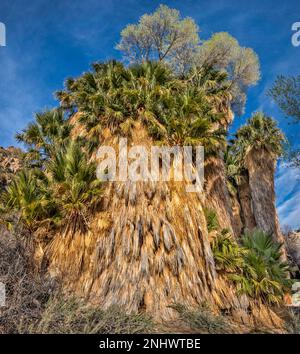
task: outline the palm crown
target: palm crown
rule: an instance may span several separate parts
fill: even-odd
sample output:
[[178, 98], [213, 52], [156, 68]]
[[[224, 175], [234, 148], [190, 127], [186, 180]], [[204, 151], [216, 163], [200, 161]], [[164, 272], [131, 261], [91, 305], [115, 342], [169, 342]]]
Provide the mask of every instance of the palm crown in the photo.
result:
[[236, 176], [240, 170], [245, 167], [246, 158], [251, 151], [259, 151], [262, 149], [266, 151], [274, 160], [282, 155], [284, 150], [284, 144], [286, 143], [286, 139], [284, 135], [278, 127], [276, 121], [260, 112], [253, 115], [247, 122], [247, 124], [239, 128], [233, 139], [226, 155], [227, 168], [229, 175]]
[[56, 93], [63, 107], [81, 112], [80, 120], [87, 130], [89, 139], [99, 136], [102, 127], [108, 127], [114, 130], [119, 130], [123, 123], [130, 119], [141, 119], [155, 138], [166, 141], [171, 144], [192, 144], [201, 143], [213, 146], [219, 146], [218, 142], [224, 141], [221, 130], [215, 129], [214, 124], [222, 118], [222, 113], [218, 111], [217, 105], [230, 97], [227, 91], [226, 75], [213, 70], [191, 71], [183, 78], [176, 77], [163, 63], [149, 62], [127, 68], [113, 61], [106, 64], [93, 64], [94, 71], [85, 74], [76, 80], [69, 80], [66, 84], [66, 90]]

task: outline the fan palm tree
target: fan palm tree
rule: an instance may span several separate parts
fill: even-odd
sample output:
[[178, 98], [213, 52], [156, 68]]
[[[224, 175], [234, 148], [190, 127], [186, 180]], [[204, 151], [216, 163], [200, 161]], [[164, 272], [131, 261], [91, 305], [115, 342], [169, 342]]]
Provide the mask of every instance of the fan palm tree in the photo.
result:
[[[170, 144], [201, 143], [211, 141], [210, 147], [221, 145], [224, 141], [221, 130], [211, 125], [222, 118], [220, 114], [215, 107], [222, 97], [226, 96], [224, 77], [216, 72], [209, 75], [191, 73], [192, 80], [182, 80], [175, 76], [163, 63], [147, 62], [139, 65], [135, 65], [127, 69], [115, 62], [110, 62], [106, 64], [94, 64], [94, 72], [87, 73], [74, 81], [68, 80], [65, 94], [80, 113], [80, 121], [87, 131], [88, 140], [96, 140], [103, 127], [109, 127], [113, 132], [121, 126], [127, 119], [141, 119], [148, 128], [151, 134], [160, 139], [167, 140]], [[66, 100], [62, 97], [62, 103]], [[58, 95], [65, 97], [62, 93]]]
[[216, 235], [212, 242], [212, 248], [218, 271], [221, 272], [236, 283], [240, 293], [245, 294], [253, 298], [269, 304], [281, 304], [285, 293], [290, 290], [291, 284], [289, 277], [289, 265], [281, 260], [281, 245], [274, 242], [271, 236], [258, 229], [253, 230], [248, 231], [242, 236], [240, 245], [227, 233], [224, 231]]
[[20, 133], [16, 137], [18, 141], [24, 143], [29, 148], [29, 152], [28, 156], [34, 160], [44, 160], [50, 157], [53, 153], [54, 146], [57, 146], [62, 144], [69, 138], [72, 127], [68, 122], [68, 120], [65, 115], [63, 109], [59, 108], [41, 113], [37, 113], [35, 117], [35, 122], [31, 123]]
[[246, 125], [242, 127], [237, 131], [232, 147], [232, 152], [236, 155], [238, 163], [240, 167], [246, 169], [249, 179], [249, 183], [252, 207], [256, 225], [260, 229], [268, 233], [273, 234], [275, 242], [283, 243], [283, 238], [279, 227], [275, 203], [274, 178], [276, 159], [282, 155], [285, 141], [286, 141], [284, 136], [273, 119], [259, 112], [254, 114], [248, 121]]
[[18, 173], [1, 196], [1, 203], [3, 212], [7, 213], [16, 212], [23, 225], [30, 235], [40, 226], [42, 221], [44, 221], [49, 217], [55, 215], [55, 207], [51, 198], [50, 192], [47, 186], [45, 177], [41, 171], [32, 169], [30, 170], [23, 170]]
[[88, 226], [88, 221], [89, 213], [101, 198], [101, 183], [96, 176], [96, 167], [94, 163], [90, 162], [78, 142], [74, 141], [59, 149], [57, 152], [46, 165], [46, 173], [48, 177], [52, 198], [57, 208], [61, 219], [67, 230], [71, 227], [73, 231], [79, 230], [84, 231]]
[[272, 303], [281, 303], [284, 293], [290, 289], [291, 283], [289, 279], [289, 267], [287, 263], [281, 260], [282, 254], [281, 249], [283, 245], [277, 243], [272, 240], [272, 236], [267, 234], [260, 230], [254, 230], [251, 232], [246, 232], [242, 239], [242, 245], [245, 249], [245, 259], [244, 276], [247, 278], [248, 288], [245, 288], [251, 295], [257, 298], [262, 298], [265, 302]]
[[63, 146], [57, 146], [52, 148], [56, 151], [47, 161], [43, 167], [43, 171], [39, 169], [22, 170], [12, 181], [1, 196], [1, 208], [4, 213], [13, 212], [17, 212], [19, 216], [20, 220], [31, 235], [42, 225], [47, 222], [56, 226], [62, 225], [68, 229], [72, 226], [72, 230], [83, 230], [87, 227], [89, 214], [92, 209], [97, 203], [101, 197], [101, 183], [96, 176], [96, 168], [94, 164], [89, 161], [79, 142], [73, 141]]
[[283, 149], [286, 139], [278, 127], [276, 122], [271, 118], [266, 116], [261, 112], [257, 112], [248, 120], [247, 124], [240, 128], [235, 135], [235, 139], [236, 143], [233, 148], [236, 155], [239, 156], [241, 163], [245, 162], [248, 154], [254, 153], [254, 151], [259, 151], [264, 150], [275, 160], [283, 154]]

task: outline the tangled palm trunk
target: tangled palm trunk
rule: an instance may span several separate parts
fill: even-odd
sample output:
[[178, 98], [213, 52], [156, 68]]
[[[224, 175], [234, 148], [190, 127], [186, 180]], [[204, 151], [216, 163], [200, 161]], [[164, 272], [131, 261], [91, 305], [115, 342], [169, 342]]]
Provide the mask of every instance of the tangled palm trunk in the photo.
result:
[[[65, 285], [65, 289], [87, 297], [92, 302], [106, 308], [114, 304], [124, 307], [128, 311], [145, 311], [158, 320], [172, 320], [177, 313], [169, 306], [176, 302], [190, 307], [194, 307], [206, 302], [215, 310], [226, 309], [240, 321], [253, 324], [256, 320], [272, 326], [281, 324], [278, 317], [261, 304], [260, 311], [253, 301], [245, 297], [239, 298], [232, 283], [217, 275], [203, 209], [205, 203], [202, 195], [186, 192], [186, 182], [128, 182], [107, 182], [101, 205], [91, 219], [88, 230], [84, 234], [77, 232], [58, 233], [45, 251], [48, 258], [50, 274], [60, 276]], [[149, 147], [153, 143], [139, 122], [132, 131], [132, 143]], [[105, 145], [117, 146], [118, 138], [107, 134]], [[250, 307], [252, 314], [247, 313]]]
[[[205, 219], [199, 194], [185, 192], [185, 183], [177, 182], [108, 182], [103, 199], [102, 206], [103, 211], [98, 211], [86, 234], [76, 232], [59, 235], [54, 239], [48, 251], [51, 259], [50, 271], [60, 273], [70, 288], [74, 287], [86, 294], [94, 301], [99, 302], [105, 307], [115, 304], [124, 305], [128, 311], [136, 311], [144, 308], [156, 317], [169, 318], [173, 310], [167, 307], [175, 302], [182, 302], [188, 305], [195, 306], [205, 299], [212, 301], [212, 293], [216, 276], [213, 258], [209, 243]], [[150, 144], [146, 131], [139, 125], [131, 135], [135, 144]], [[106, 143], [116, 147], [119, 139], [111, 137]]]

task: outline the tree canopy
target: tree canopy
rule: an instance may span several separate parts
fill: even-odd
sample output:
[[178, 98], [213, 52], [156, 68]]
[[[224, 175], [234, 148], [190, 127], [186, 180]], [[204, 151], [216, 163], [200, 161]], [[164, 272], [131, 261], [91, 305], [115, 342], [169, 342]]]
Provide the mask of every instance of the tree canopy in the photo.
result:
[[292, 76], [285, 76], [281, 75], [277, 77], [277, 78], [273, 86], [269, 91], [269, 95], [273, 98], [278, 105], [281, 110], [285, 113], [287, 117], [293, 118], [295, 122], [300, 122], [300, 75], [294, 77]]
[[164, 5], [160, 5], [158, 9], [152, 14], [144, 14], [140, 19], [138, 24], [132, 24], [127, 26], [121, 33], [121, 41], [116, 47], [123, 52], [125, 58], [131, 63], [142, 62], [152, 60], [166, 61], [170, 63], [180, 71], [182, 72], [195, 55], [199, 42], [198, 27], [192, 18], [187, 18], [181, 19], [180, 13], [175, 9], [171, 9]]
[[[294, 123], [300, 123], [300, 75], [296, 76], [287, 76], [279, 75], [271, 88], [268, 93], [275, 101], [287, 117], [292, 118]], [[300, 149], [295, 149], [288, 152], [288, 158], [291, 163], [292, 167], [300, 167]]]
[[195, 62], [198, 67], [213, 67], [214, 69], [226, 72], [230, 83], [230, 90], [232, 97], [232, 102], [233, 110], [239, 114], [243, 113], [244, 106], [246, 102], [246, 92], [248, 87], [255, 84], [260, 79], [260, 70], [258, 58], [256, 54], [251, 48], [241, 47], [236, 39], [224, 31], [213, 35], [209, 40], [205, 41], [199, 48]]
[[129, 24], [121, 33], [121, 39], [117, 47], [122, 53], [125, 59], [130, 63], [139, 63], [151, 60], [165, 61], [177, 74], [182, 75], [186, 74], [191, 68], [195, 67], [199, 69], [204, 68], [210, 68], [223, 71], [227, 74], [227, 79], [230, 83], [230, 89], [232, 97], [232, 108], [237, 114], [242, 114], [246, 99], [246, 92], [248, 87], [255, 84], [260, 79], [260, 70], [258, 57], [252, 49], [240, 46], [237, 40], [227, 33], [223, 32], [214, 34], [210, 39], [200, 42], [198, 25], [190, 18], [182, 18], [179, 12], [164, 5], [160, 5], [158, 9], [152, 14], [146, 14], [142, 16], [137, 24]]

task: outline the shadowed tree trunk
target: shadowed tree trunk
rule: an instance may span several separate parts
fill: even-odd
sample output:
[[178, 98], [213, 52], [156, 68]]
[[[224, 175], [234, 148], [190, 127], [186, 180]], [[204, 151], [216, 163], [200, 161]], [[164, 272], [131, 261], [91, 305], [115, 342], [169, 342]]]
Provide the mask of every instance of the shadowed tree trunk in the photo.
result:
[[239, 180], [238, 189], [238, 195], [242, 213], [241, 213], [243, 225], [244, 230], [245, 229], [251, 230], [253, 229], [257, 226], [253, 212], [253, 209], [251, 197], [251, 192], [249, 184], [249, 180], [248, 173], [244, 173], [246, 174], [241, 175]]
[[232, 226], [236, 236], [240, 236], [243, 230], [244, 226], [243, 227], [242, 210], [241, 205], [238, 197], [238, 193], [236, 190], [232, 190], [232, 189], [229, 184], [229, 193], [231, 202], [231, 206], [233, 219], [233, 224]]

